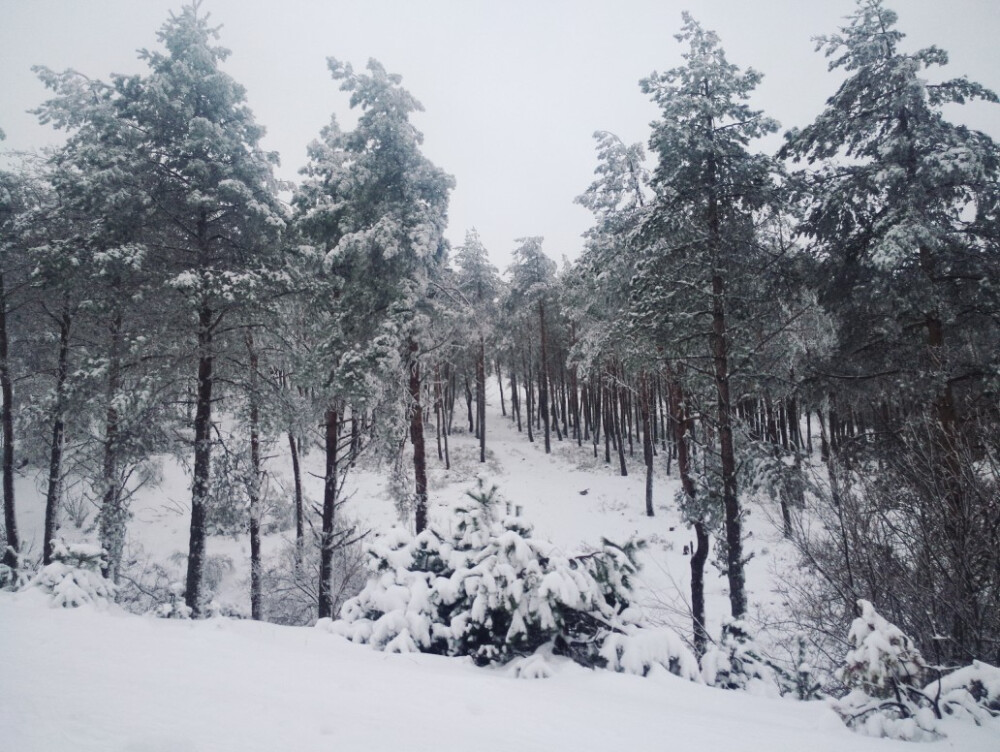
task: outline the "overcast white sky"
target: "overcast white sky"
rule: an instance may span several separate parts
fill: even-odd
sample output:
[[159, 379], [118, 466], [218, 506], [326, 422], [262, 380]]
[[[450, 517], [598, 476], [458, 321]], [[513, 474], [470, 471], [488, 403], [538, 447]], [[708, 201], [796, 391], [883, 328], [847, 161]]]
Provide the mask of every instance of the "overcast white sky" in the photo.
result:
[[[833, 33], [854, 7], [854, 0], [365, 0], [204, 0], [202, 7], [221, 28], [221, 43], [233, 51], [225, 69], [244, 85], [258, 121], [269, 130], [263, 145], [282, 154], [281, 177], [294, 180], [305, 158], [305, 148], [335, 110], [344, 125], [351, 124], [346, 98], [329, 76], [324, 59], [332, 55], [362, 68], [370, 56], [381, 60], [427, 108], [414, 119], [425, 135], [425, 154], [458, 180], [451, 204], [449, 238], [459, 244], [467, 228], [476, 226], [498, 267], [505, 269], [516, 237], [543, 234], [548, 255], [576, 257], [591, 217], [572, 200], [589, 185], [595, 164], [592, 134], [597, 129], [613, 130], [628, 142], [646, 141], [656, 110], [638, 89], [639, 78], [680, 64], [680, 47], [674, 39], [684, 8], [720, 35], [731, 62], [766, 74], [754, 103], [781, 122], [783, 129], [808, 124], [837, 85], [840, 77], [826, 72], [826, 60], [813, 49], [812, 36]], [[156, 45], [155, 32], [180, 0], [0, 0], [0, 127], [8, 134], [0, 149], [33, 150], [56, 139], [25, 112], [47, 96], [29, 68], [36, 63], [58, 70], [71, 67], [94, 77], [142, 71], [135, 50]], [[1000, 2], [996, 0], [897, 0], [888, 4], [897, 11], [910, 49], [936, 43], [952, 55], [946, 76], [966, 75], [1000, 91]], [[959, 109], [953, 116], [1000, 139], [1000, 106], [979, 105]]]

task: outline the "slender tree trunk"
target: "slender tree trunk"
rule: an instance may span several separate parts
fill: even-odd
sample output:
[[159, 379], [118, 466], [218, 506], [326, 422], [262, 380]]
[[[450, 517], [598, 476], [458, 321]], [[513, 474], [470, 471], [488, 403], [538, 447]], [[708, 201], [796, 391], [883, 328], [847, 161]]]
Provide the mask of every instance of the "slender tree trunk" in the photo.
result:
[[445, 382], [447, 386], [445, 399], [445, 403], [447, 415], [446, 428], [446, 436], [450, 436], [452, 432], [455, 409], [455, 402], [457, 390], [457, 376], [454, 368], [446, 362], [445, 367]]
[[335, 516], [338, 492], [338, 450], [340, 427], [340, 407], [335, 405], [328, 408], [325, 414], [325, 462], [324, 489], [320, 544], [320, 571], [318, 593], [318, 618], [333, 618], [332, 579], [333, 558], [335, 539]]
[[650, 517], [654, 516], [653, 497], [653, 473], [654, 469], [653, 462], [653, 444], [651, 432], [649, 389], [648, 378], [644, 371], [640, 380], [640, 395], [639, 405], [641, 413], [643, 440], [643, 451], [646, 470], [645, 503], [646, 515]]
[[472, 406], [473, 402], [473, 394], [466, 374], [464, 378], [465, 394], [467, 404], [467, 408], [469, 427], [469, 434], [477, 436], [474, 415]]
[[107, 562], [103, 572], [106, 577], [117, 583], [124, 546], [126, 521], [127, 517], [122, 497], [123, 490], [120, 486], [120, 417], [117, 405], [121, 386], [121, 342], [122, 318], [120, 313], [113, 317], [110, 327], [110, 340], [106, 400], [105, 435], [103, 444], [102, 477], [103, 494], [100, 516], [100, 539], [107, 556]]
[[415, 479], [415, 529], [417, 534], [421, 533], [427, 526], [428, 487], [427, 480], [422, 408], [421, 403], [421, 388], [420, 367], [418, 359], [418, 345], [412, 339], [409, 344], [410, 362], [409, 392], [411, 401], [410, 412], [410, 437], [413, 448], [413, 460]]
[[434, 398], [435, 432], [437, 452], [439, 461], [444, 461], [444, 457], [442, 443], [442, 412], [443, 408], [440, 384], [440, 368], [439, 364], [435, 364], [434, 379], [433, 388]]
[[530, 353], [526, 358], [522, 352], [522, 357], [525, 364], [525, 369], [526, 377], [525, 381], [526, 403], [526, 418], [527, 434], [529, 442], [534, 442], [533, 429], [533, 401], [534, 397], [533, 390], [533, 382], [531, 366]]
[[507, 417], [507, 412], [503, 387], [502, 370], [502, 366], [500, 358], [498, 357], [495, 362], [498, 386], [501, 404], [502, 417]]
[[287, 435], [289, 446], [293, 472], [294, 492], [295, 536], [295, 565], [296, 571], [301, 570], [304, 550], [304, 516], [301, 471], [297, 443], [293, 432], [289, 431]]
[[725, 285], [721, 275], [715, 274], [712, 281], [713, 291], [713, 325], [712, 344], [715, 382], [718, 401], [717, 431], [719, 436], [727, 549], [727, 575], [729, 583], [732, 616], [736, 619], [742, 618], [746, 611], [745, 577], [742, 548], [742, 517], [737, 494], [736, 466], [732, 424], [732, 410], [729, 387], [728, 350], [724, 301]]
[[619, 388], [616, 377], [613, 393], [613, 397], [611, 406], [614, 431], [617, 445], [618, 456], [620, 467], [620, 475], [624, 477], [628, 475], [624, 449], [623, 429], [622, 426], [623, 420], [621, 415], [622, 401], [619, 394]]
[[611, 438], [615, 435], [614, 424], [614, 420], [612, 416], [613, 405], [612, 404], [612, 390], [605, 384], [602, 390], [602, 397], [603, 411], [602, 420], [604, 428], [604, 438], [605, 460], [606, 464], [610, 464], [611, 460], [610, 447]]
[[516, 422], [518, 433], [522, 432], [521, 405], [517, 384], [516, 369], [512, 363], [510, 370], [511, 398], [512, 409]]
[[476, 385], [477, 418], [479, 435], [480, 463], [486, 463], [486, 443], [485, 410], [486, 402], [485, 391], [486, 383], [485, 360], [485, 346], [484, 337], [480, 336], [477, 362]]
[[539, 383], [539, 407], [543, 424], [545, 454], [551, 453], [550, 419], [548, 400], [548, 377], [547, 344], [544, 308], [543, 300], [539, 300], [540, 344]]
[[[441, 381], [440, 367], [435, 365], [435, 389], [437, 397], [436, 401], [440, 411], [443, 414], [445, 410], [445, 402], [443, 392], [443, 385]], [[443, 442], [443, 457], [446, 469], [450, 469], [450, 458], [448, 440], [448, 434], [443, 425], [439, 433], [439, 458]]]
[[198, 347], [199, 356], [195, 426], [195, 436], [191, 518], [185, 603], [196, 617], [201, 615], [202, 581], [206, 541], [205, 534], [206, 507], [209, 490], [211, 451], [212, 394], [214, 382], [213, 373], [213, 310], [206, 304], [202, 304], [199, 310]]
[[14, 571], [18, 569], [18, 554], [20, 550], [20, 544], [16, 522], [14, 482], [14, 468], [13, 393], [9, 356], [9, 348], [7, 326], [7, 295], [2, 272], [0, 272], [0, 393], [3, 403], [0, 418], [2, 425], [3, 453], [3, 486], [6, 545], [2, 559], [4, 564]]
[[[690, 561], [691, 576], [692, 622], [695, 652], [699, 657], [704, 654], [709, 639], [705, 625], [704, 569], [709, 549], [709, 536], [702, 520], [695, 520], [694, 527], [697, 542]], [[677, 453], [677, 467], [684, 492], [693, 506], [696, 494], [696, 487], [692, 476], [688, 437], [692, 420], [688, 416], [680, 382], [671, 378], [668, 385], [669, 394], [668, 399], [674, 433], [674, 442]]]
[[262, 501], [260, 497], [261, 460], [260, 447], [260, 416], [258, 380], [259, 360], [252, 333], [248, 331], [245, 338], [249, 364], [249, 414], [251, 474], [248, 485], [251, 593], [251, 619], [256, 620], [263, 620], [263, 568], [261, 556], [261, 534]]
[[65, 430], [65, 389], [68, 376], [69, 344], [71, 317], [65, 310], [60, 318], [60, 340], [55, 389], [55, 402], [52, 429], [44, 525], [43, 564], [49, 564], [52, 560], [52, 543], [57, 531], [59, 507], [61, 501], [62, 481], [62, 460]]

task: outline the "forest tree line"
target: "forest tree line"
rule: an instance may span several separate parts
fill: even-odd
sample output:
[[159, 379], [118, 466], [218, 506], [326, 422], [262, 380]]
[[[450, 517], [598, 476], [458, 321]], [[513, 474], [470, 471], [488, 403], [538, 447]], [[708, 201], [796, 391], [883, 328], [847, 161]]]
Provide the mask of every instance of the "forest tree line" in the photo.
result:
[[[341, 599], [338, 553], [362, 534], [339, 514], [345, 475], [365, 455], [388, 464], [400, 506], [419, 532], [428, 523], [428, 459], [450, 464], [448, 437], [458, 429], [474, 434], [487, 461], [486, 381], [496, 379], [503, 413], [529, 441], [583, 444], [624, 476], [635, 456], [646, 470], [645, 512], [653, 516], [655, 467], [681, 478], [678, 503], [691, 529], [691, 641], [699, 653], [706, 647], [703, 582], [710, 559], [728, 579], [731, 616], [747, 615], [744, 518], [749, 493], [775, 500], [780, 522], [813, 579], [789, 593], [790, 617], [820, 635], [841, 634], [866, 599], [941, 660], [1000, 659], [1000, 506], [997, 384], [1000, 300], [1000, 151], [989, 136], [948, 120], [949, 106], [998, 96], [966, 78], [937, 80], [948, 55], [934, 47], [910, 52], [882, 0], [861, 0], [843, 29], [818, 43], [843, 80], [813, 123], [788, 131], [778, 155], [755, 150], [755, 143], [781, 126], [751, 104], [761, 74], [729, 63], [716, 35], [684, 15], [681, 66], [643, 79], [640, 89], [660, 108], [646, 148], [598, 131], [595, 180], [578, 199], [595, 217], [580, 258], [561, 267], [546, 255], [540, 236], [519, 239], [510, 268], [501, 276], [474, 230], [454, 249], [444, 238], [452, 178], [425, 157], [411, 117], [421, 104], [375, 60], [363, 71], [330, 57], [329, 70], [359, 114], [356, 127], [344, 131], [334, 117], [308, 149], [308, 162], [287, 203], [242, 88], [221, 67], [228, 53], [196, 3], [168, 19], [158, 37], [164, 49], [140, 53], [148, 72], [99, 80], [37, 68], [52, 97], [36, 110], [40, 121], [66, 132], [66, 144], [0, 172], [0, 309], [5, 577], [27, 564], [17, 527], [14, 475], [24, 465], [46, 468], [44, 563], [73, 497], [95, 505], [108, 579], [121, 578], [131, 496], [156, 479], [155, 457], [171, 452], [188, 464], [193, 482], [184, 605], [198, 616], [206, 606], [205, 538], [235, 524], [251, 537], [251, 615], [265, 619], [266, 577], [259, 537], [281, 517], [296, 534], [288, 578], [309, 597], [303, 619], [332, 616]], [[266, 492], [266, 456], [276, 446], [288, 447], [295, 481], [292, 501], [279, 510]], [[313, 506], [302, 494], [300, 456], [315, 449], [324, 456], [324, 497]]]

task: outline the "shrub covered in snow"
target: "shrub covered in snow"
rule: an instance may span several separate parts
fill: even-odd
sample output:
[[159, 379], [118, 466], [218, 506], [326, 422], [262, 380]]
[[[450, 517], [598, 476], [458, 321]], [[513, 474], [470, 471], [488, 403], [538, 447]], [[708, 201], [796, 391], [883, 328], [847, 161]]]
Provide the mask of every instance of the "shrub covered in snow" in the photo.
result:
[[2, 529], [0, 532], [0, 556], [8, 554], [16, 559], [16, 567], [11, 567], [0, 558], [0, 590], [7, 589], [16, 591], [26, 586], [30, 580], [33, 573], [30, 563], [25, 555], [7, 547]]
[[[946, 715], [979, 723], [1000, 714], [1000, 669], [979, 661], [948, 673], [927, 664], [909, 637], [877, 613], [870, 602], [861, 599], [858, 604], [863, 614], [852, 623], [848, 638], [849, 647], [841, 677], [850, 692], [832, 705], [850, 727], [868, 735], [918, 741], [942, 737], [937, 722]], [[938, 673], [937, 678], [925, 684], [932, 673]]]
[[655, 667], [659, 666], [676, 675], [691, 681], [700, 682], [701, 678], [697, 659], [680, 637], [672, 630], [664, 628], [644, 628], [627, 625], [624, 632], [611, 633], [605, 638], [599, 654], [605, 662], [605, 667], [620, 672], [645, 676]]
[[909, 637], [879, 614], [869, 601], [858, 600], [861, 615], [854, 620], [848, 634], [849, 648], [840, 677], [849, 691], [847, 695], [834, 703], [834, 708], [850, 727], [864, 734], [916, 741], [940, 737], [936, 727], [936, 714], [928, 697], [922, 690], [927, 664]]
[[152, 613], [161, 618], [176, 619], [190, 619], [192, 614], [192, 609], [186, 605], [184, 597], [185, 588], [183, 583], [175, 582], [170, 585], [170, 598], [169, 602], [158, 604]]
[[848, 634], [849, 649], [841, 675], [844, 684], [851, 689], [860, 689], [874, 698], [897, 698], [906, 694], [909, 689], [920, 685], [926, 670], [926, 663], [910, 638], [879, 614], [869, 601], [861, 600], [857, 603], [862, 612], [860, 617], [854, 620]]
[[971, 665], [963, 667], [941, 676], [923, 689], [924, 694], [935, 707], [939, 714], [954, 716], [960, 718], [969, 718], [978, 723], [991, 716], [1000, 716], [1000, 669], [982, 661], [974, 661]]
[[66, 543], [62, 541], [53, 541], [52, 563], [44, 567], [30, 580], [27, 587], [36, 587], [51, 595], [52, 606], [77, 607], [84, 604], [102, 604], [114, 599], [116, 588], [112, 582], [104, 578], [101, 571], [105, 565], [104, 552], [99, 546], [83, 543]]
[[[692, 674], [693, 659], [678, 640], [659, 635], [641, 636], [625, 615], [636, 565], [637, 540], [620, 546], [604, 540], [599, 550], [571, 557], [552, 544], [532, 538], [530, 526], [518, 516], [495, 520], [495, 489], [469, 494], [472, 503], [455, 510], [451, 531], [430, 527], [416, 537], [396, 529], [369, 546], [371, 579], [361, 593], [344, 604], [339, 621], [324, 620], [317, 625], [353, 640], [392, 652], [417, 651], [456, 656], [470, 656], [478, 664], [501, 663], [545, 649], [587, 665], [643, 673], [657, 661], [678, 673]], [[520, 675], [545, 675], [537, 662], [523, 664]]]
[[749, 626], [742, 620], [725, 619], [723, 623], [720, 640], [701, 657], [701, 675], [706, 684], [727, 689], [747, 690], [757, 694], [775, 696], [780, 693], [781, 685], [775, 668], [763, 657], [754, 640]]

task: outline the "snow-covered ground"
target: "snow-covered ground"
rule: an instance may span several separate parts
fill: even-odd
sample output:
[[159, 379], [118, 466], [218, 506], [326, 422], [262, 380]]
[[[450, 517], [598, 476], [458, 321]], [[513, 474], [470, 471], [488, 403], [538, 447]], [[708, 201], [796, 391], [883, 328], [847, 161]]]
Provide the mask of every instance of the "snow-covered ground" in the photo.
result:
[[[552, 677], [539, 680], [514, 679], [509, 671], [475, 668], [470, 662], [433, 656], [384, 654], [346, 642], [321, 630], [222, 619], [188, 622], [100, 613], [90, 609], [52, 610], [38, 593], [0, 594], [0, 748], [14, 752], [158, 752], [364, 750], [463, 752], [470, 750], [726, 750], [732, 752], [899, 750], [906, 744], [861, 737], [847, 730], [825, 705], [762, 698], [695, 685], [665, 673], [645, 678], [583, 669], [569, 663], [558, 664]], [[955, 728], [949, 739], [933, 747], [967, 752], [997, 750], [999, 738], [976, 728]]]
[[[508, 669], [481, 669], [464, 660], [422, 655], [389, 655], [349, 643], [323, 630], [223, 619], [188, 622], [132, 616], [117, 609], [51, 609], [39, 592], [0, 593], [0, 749], [12, 752], [210, 750], [549, 750], [648, 749], [803, 750], [887, 750], [904, 748], [903, 743], [865, 738], [848, 731], [825, 704], [763, 698], [696, 685], [663, 672], [645, 678], [588, 670], [556, 660], [551, 678], [525, 681]], [[452, 471], [438, 466], [430, 433], [432, 516], [442, 520], [480, 475], [535, 524], [536, 534], [570, 550], [606, 537], [618, 541], [637, 533], [651, 542], [643, 555], [640, 598], [650, 617], [687, 629], [688, 556], [682, 550], [692, 537], [673, 511], [674, 480], [657, 477], [655, 518], [643, 514], [644, 479], [639, 450], [626, 479], [576, 443], [553, 441], [552, 457], [500, 418], [498, 400], [493, 399], [488, 427], [489, 462], [481, 466], [471, 436], [452, 436]], [[135, 500], [130, 549], [182, 574], [186, 549], [188, 481], [178, 466], [166, 465], [163, 483]], [[772, 569], [789, 556], [763, 508], [750, 515], [752, 560], [747, 571], [751, 602], [766, 612], [773, 604]], [[347, 513], [379, 531], [396, 522], [381, 472], [358, 471], [349, 481]], [[234, 610], [248, 612], [247, 541], [218, 537], [209, 541], [209, 554], [228, 557], [234, 565], [215, 597]], [[951, 724], [938, 749], [1000, 751], [1000, 725], [984, 728]], [[19, 522], [27, 540], [40, 550], [41, 500], [30, 477], [19, 480]], [[706, 580], [710, 632], [715, 633], [729, 606], [724, 581], [709, 570]], [[313, 500], [320, 492], [318, 452], [307, 457], [306, 478]], [[272, 463], [272, 493], [279, 493], [284, 469], [281, 457]], [[265, 541], [265, 555], [277, 553], [286, 534], [274, 534]], [[63, 531], [67, 538], [86, 537], [86, 523], [79, 530], [66, 520]]]

